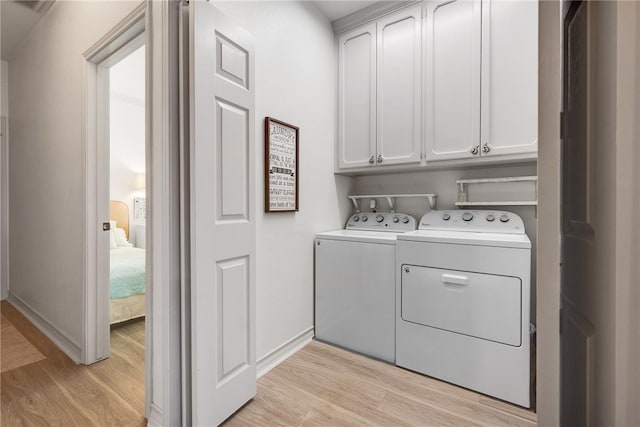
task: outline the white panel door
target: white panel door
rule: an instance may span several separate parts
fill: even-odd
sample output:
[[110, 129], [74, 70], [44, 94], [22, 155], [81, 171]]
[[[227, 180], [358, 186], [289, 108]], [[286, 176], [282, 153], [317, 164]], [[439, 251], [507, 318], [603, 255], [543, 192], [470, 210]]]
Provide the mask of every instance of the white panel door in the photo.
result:
[[481, 129], [482, 155], [486, 156], [537, 153], [538, 102], [538, 1], [500, 1], [484, 0], [482, 5], [482, 125]]
[[480, 99], [481, 35], [481, 5], [479, 0], [471, 1], [461, 0], [432, 2], [426, 4], [425, 35], [425, 126], [426, 160], [462, 159], [480, 156]]
[[421, 7], [417, 6], [379, 20], [377, 26], [377, 150], [376, 164], [398, 164], [419, 162], [421, 158], [421, 36], [422, 29], [421, 20]]
[[218, 425], [254, 396], [256, 391], [255, 317], [255, 263], [256, 241], [255, 221], [254, 94], [254, 55], [252, 38], [249, 34], [229, 21], [207, 1], [191, 1], [190, 7], [191, 203], [191, 261], [192, 425], [205, 426]]
[[370, 166], [374, 165], [376, 145], [376, 28], [375, 23], [360, 28], [343, 35], [338, 39], [339, 63], [339, 116], [338, 165], [339, 169]]

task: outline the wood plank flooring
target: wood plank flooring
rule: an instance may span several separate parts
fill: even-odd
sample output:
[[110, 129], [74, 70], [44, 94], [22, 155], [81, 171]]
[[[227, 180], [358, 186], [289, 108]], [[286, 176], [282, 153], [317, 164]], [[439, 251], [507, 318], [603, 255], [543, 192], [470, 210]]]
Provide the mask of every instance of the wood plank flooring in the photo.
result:
[[346, 426], [350, 425], [409, 426], [536, 426], [536, 417], [533, 412], [474, 392], [325, 344], [314, 341], [260, 379], [256, 398], [247, 404], [225, 423], [226, 427], [237, 426], [275, 425], [296, 426]]
[[3, 301], [1, 305], [2, 315], [46, 358], [2, 373], [1, 378], [1, 426], [143, 426], [147, 424], [144, 418], [144, 319], [111, 329], [111, 357], [88, 367], [75, 364], [25, 318], [9, 304]]
[[1, 351], [0, 360], [1, 364], [0, 373], [4, 372], [42, 360], [46, 357], [41, 353], [13, 326], [10, 321], [3, 316], [0, 316], [1, 320]]
[[[537, 418], [533, 412], [468, 390], [318, 342], [312, 342], [259, 380], [257, 396], [227, 421], [226, 426], [504, 426], [534, 426]], [[111, 329], [112, 357], [89, 367], [74, 364], [18, 312], [6, 302], [1, 303], [2, 314], [46, 358], [1, 374], [1, 426], [39, 426], [50, 425], [73, 426], [146, 426], [144, 416], [144, 320]]]

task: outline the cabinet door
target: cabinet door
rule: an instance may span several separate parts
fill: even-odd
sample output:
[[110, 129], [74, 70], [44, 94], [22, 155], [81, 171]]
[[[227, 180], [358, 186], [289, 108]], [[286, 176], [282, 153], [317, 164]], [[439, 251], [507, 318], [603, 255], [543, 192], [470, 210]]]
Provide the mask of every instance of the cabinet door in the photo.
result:
[[377, 154], [376, 163], [384, 165], [418, 162], [421, 160], [421, 40], [421, 7], [413, 7], [378, 21], [378, 51], [377, 64], [378, 68], [377, 99]]
[[375, 113], [376, 87], [376, 27], [374, 23], [342, 35], [339, 39], [339, 116], [338, 165], [339, 169], [369, 166], [373, 166], [375, 157], [376, 131]]
[[538, 103], [538, 3], [534, 1], [499, 1], [483, 0], [482, 21], [482, 123], [481, 128], [482, 154], [487, 156], [537, 153]]
[[479, 156], [480, 131], [481, 6], [480, 1], [455, 0], [455, 1], [428, 2], [425, 13], [425, 78], [426, 86], [424, 103], [426, 108], [425, 115], [426, 160], [437, 160], [460, 159]]

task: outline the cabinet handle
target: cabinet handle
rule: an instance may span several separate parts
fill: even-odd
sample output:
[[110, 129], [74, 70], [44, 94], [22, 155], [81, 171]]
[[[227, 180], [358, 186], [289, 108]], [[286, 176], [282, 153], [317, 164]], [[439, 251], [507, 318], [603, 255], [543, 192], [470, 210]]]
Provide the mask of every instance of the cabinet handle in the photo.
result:
[[485, 143], [482, 148], [483, 153], [489, 153], [491, 149], [489, 145], [486, 143]]
[[479, 145], [475, 146], [470, 150], [471, 155], [472, 154], [473, 155], [478, 155], [479, 151]]
[[383, 162], [383, 158], [381, 154], [379, 154], [377, 158], [377, 163], [379, 163], [379, 164]]
[[374, 161], [374, 156], [372, 155], [369, 160], [370, 165], [371, 164], [374, 164], [375, 160]]

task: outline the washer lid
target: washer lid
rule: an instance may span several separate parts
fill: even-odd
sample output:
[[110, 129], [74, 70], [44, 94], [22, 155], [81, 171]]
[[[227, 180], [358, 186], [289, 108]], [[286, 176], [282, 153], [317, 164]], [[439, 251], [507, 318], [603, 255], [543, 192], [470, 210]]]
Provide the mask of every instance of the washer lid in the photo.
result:
[[370, 243], [391, 244], [396, 244], [396, 237], [403, 233], [391, 232], [383, 232], [354, 230], [347, 230], [344, 229], [340, 230], [325, 232], [316, 234], [316, 239], [335, 240]]
[[398, 242], [409, 241], [431, 243], [453, 244], [483, 246], [531, 249], [531, 243], [528, 237], [524, 234], [491, 233], [481, 232], [439, 230], [434, 229], [430, 230], [421, 230], [400, 234], [397, 237]]

